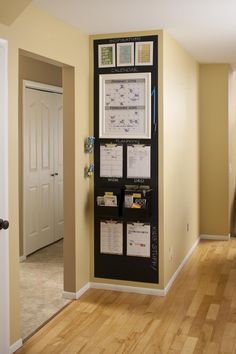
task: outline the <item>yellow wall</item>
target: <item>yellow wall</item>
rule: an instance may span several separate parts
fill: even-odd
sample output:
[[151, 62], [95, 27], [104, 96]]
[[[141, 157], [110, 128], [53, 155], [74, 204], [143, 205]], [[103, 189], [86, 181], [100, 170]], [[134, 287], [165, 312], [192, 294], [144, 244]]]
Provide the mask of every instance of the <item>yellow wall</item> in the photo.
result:
[[86, 211], [89, 188], [89, 182], [84, 179], [84, 167], [87, 163], [88, 156], [84, 154], [84, 141], [89, 133], [89, 45], [88, 36], [50, 16], [31, 3], [10, 27], [0, 25], [0, 38], [6, 38], [9, 42], [9, 137], [9, 211], [11, 228], [10, 229], [10, 268], [11, 340], [12, 344], [21, 337], [20, 329], [19, 306], [19, 217], [18, 154], [19, 135], [18, 130], [18, 66], [19, 48], [74, 67], [75, 73], [75, 128], [74, 132], [75, 148], [75, 202], [76, 206], [75, 213], [76, 245], [76, 263], [77, 267], [76, 278], [76, 286], [77, 290], [89, 281], [89, 237]]
[[200, 233], [211, 235], [228, 235], [230, 231], [229, 198], [228, 159], [228, 80], [229, 67], [225, 64], [207, 64], [200, 66], [200, 187]]
[[[199, 236], [199, 160], [198, 151], [199, 147], [198, 140], [198, 83], [199, 67], [196, 61], [172, 39], [164, 31], [153, 31], [151, 32], [142, 32], [124, 33], [92, 36], [90, 49], [91, 55], [91, 87], [90, 94], [92, 99], [93, 89], [93, 79], [92, 40], [99, 39], [153, 34], [158, 36], [158, 139], [159, 157], [158, 161], [159, 167], [158, 187], [159, 197], [159, 273], [160, 279], [159, 284], [151, 284], [93, 278], [94, 263], [93, 256], [93, 228], [91, 228], [91, 277], [92, 281], [135, 286], [158, 288], [162, 288], [166, 286], [169, 280], [176, 270]], [[90, 104], [91, 118], [91, 127], [93, 130], [93, 111], [92, 100]], [[169, 262], [169, 250], [170, 246], [173, 256]], [[189, 231], [186, 230], [189, 223]]]
[[[164, 213], [164, 281], [166, 286], [168, 282], [199, 236], [199, 158], [198, 153], [199, 145], [198, 140], [199, 136], [198, 131], [198, 82], [199, 64], [166, 33], [164, 33], [164, 42], [163, 46], [164, 62], [163, 87], [164, 103], [163, 134], [163, 169], [164, 193], [163, 197], [164, 203], [163, 207]], [[187, 229], [187, 224], [189, 224], [189, 232]]]
[[16, 0], [18, 1], [12, 0], [6, 0], [8, 1], [1, 0], [0, 3], [0, 23], [2, 23], [8, 25], [12, 23], [28, 5], [31, 1], [32, 0]]

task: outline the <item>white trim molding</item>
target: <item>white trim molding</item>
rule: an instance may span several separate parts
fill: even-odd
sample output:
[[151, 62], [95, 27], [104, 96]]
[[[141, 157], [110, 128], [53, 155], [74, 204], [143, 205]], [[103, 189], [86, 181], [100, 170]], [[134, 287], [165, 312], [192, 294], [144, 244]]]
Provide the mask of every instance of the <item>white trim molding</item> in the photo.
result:
[[63, 297], [63, 298], [72, 300], [76, 300], [80, 298], [90, 287], [90, 283], [88, 283], [78, 291], [76, 292], [71, 292], [63, 291], [62, 295]]
[[200, 239], [200, 237], [199, 236], [191, 248], [188, 252], [179, 266], [176, 271], [171, 278], [168, 283], [164, 290], [164, 295], [166, 295], [170, 289], [177, 277], [188, 260], [192, 254], [199, 243]]
[[114, 284], [102, 283], [92, 282], [91, 284], [90, 282], [90, 287], [95, 289], [99, 289], [115, 291], [124, 292], [134, 293], [159, 296], [164, 296], [165, 294], [164, 290], [162, 289], [157, 289], [142, 287], [137, 287], [122, 285]]
[[76, 293], [63, 291], [63, 297], [68, 299], [75, 300], [80, 298], [89, 288], [96, 289], [115, 291], [133, 293], [149, 295], [160, 296], [165, 296], [168, 292], [179, 274], [186, 263], [194, 251], [200, 241], [200, 237], [198, 237], [193, 245], [186, 255], [174, 274], [173, 275], [164, 289], [158, 289], [143, 287], [137, 287], [125, 285], [114, 284], [94, 282], [89, 282], [82, 288]]
[[54, 86], [37, 82], [27, 80], [23, 80], [23, 90], [25, 90], [27, 88], [36, 89], [34, 90], [39, 90], [43, 91], [56, 93], [63, 94], [63, 88], [58, 86]]
[[26, 256], [24, 255], [22, 257], [21, 255], [19, 259], [20, 263], [26, 261]]
[[230, 240], [230, 234], [226, 235], [216, 235], [202, 234], [201, 236], [200, 234], [200, 239], [203, 240], [211, 240], [222, 241], [226, 241]]
[[[0, 127], [0, 147], [1, 155], [0, 159], [1, 167], [0, 177], [1, 189], [1, 208], [0, 206], [1, 217], [9, 220], [9, 210], [8, 205], [9, 193], [8, 182], [9, 178], [8, 167], [9, 155], [8, 142], [9, 144], [8, 135], [8, 58], [8, 44], [7, 40], [0, 38]], [[0, 296], [0, 311], [1, 315], [0, 322], [0, 353], [6, 353], [9, 351], [10, 335], [10, 299], [9, 276], [9, 230], [2, 230], [0, 237], [0, 257], [1, 261], [0, 272], [1, 285]]]
[[19, 340], [15, 342], [15, 343], [10, 346], [10, 354], [12, 354], [20, 348], [21, 348], [23, 344], [22, 339], [19, 339]]
[[188, 260], [197, 246], [200, 240], [199, 236], [191, 248], [186, 255], [176, 271], [173, 275], [164, 289], [157, 289], [142, 287], [137, 287], [121, 285], [114, 284], [100, 283], [94, 282], [90, 283], [90, 287], [93, 288], [97, 289], [110, 290], [117, 291], [134, 293], [150, 295], [159, 296], [163, 296], [167, 295], [167, 294], [174, 282], [177, 277]]

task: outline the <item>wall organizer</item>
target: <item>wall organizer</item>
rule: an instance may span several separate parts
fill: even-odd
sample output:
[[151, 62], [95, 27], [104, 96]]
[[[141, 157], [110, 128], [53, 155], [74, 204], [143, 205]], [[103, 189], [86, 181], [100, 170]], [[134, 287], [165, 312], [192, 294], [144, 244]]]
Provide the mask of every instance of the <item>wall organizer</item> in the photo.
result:
[[95, 229], [94, 240], [95, 244], [94, 265], [94, 277], [153, 283], [159, 283], [158, 269], [158, 153], [157, 134], [158, 130], [157, 103], [158, 36], [141, 36], [137, 37], [113, 38], [94, 41], [94, 134], [95, 138], [94, 155], [95, 166], [94, 179], [94, 209]]

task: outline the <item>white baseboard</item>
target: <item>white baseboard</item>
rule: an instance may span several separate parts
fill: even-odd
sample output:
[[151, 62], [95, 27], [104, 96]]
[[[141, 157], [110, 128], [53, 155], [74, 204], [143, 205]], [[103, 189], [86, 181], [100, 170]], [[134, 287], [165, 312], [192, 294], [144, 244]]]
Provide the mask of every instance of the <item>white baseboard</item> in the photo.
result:
[[163, 291], [164, 291], [164, 297], [167, 294], [177, 277], [178, 275], [181, 271], [185, 264], [188, 260], [197, 246], [200, 240], [200, 238], [199, 236], [185, 257], [169, 281], [167, 285]]
[[115, 284], [101, 283], [91, 282], [90, 285], [91, 288], [98, 289], [108, 290], [124, 292], [134, 293], [150, 295], [163, 296], [165, 295], [163, 289], [157, 289], [141, 287], [137, 287], [122, 285]]
[[76, 292], [71, 292], [63, 291], [62, 296], [64, 297], [62, 298], [73, 300], [79, 299], [90, 287], [90, 283], [88, 283], [78, 291]]
[[211, 240], [224, 241], [228, 241], [230, 238], [230, 234], [226, 235], [216, 235], [202, 234], [201, 236], [200, 234], [200, 239], [203, 240]]
[[23, 344], [22, 339], [19, 339], [19, 340], [14, 343], [14, 344], [10, 346], [10, 350], [9, 353], [12, 354], [20, 348], [21, 348]]
[[24, 255], [22, 256], [20, 256], [19, 260], [20, 262], [24, 262], [26, 260], [26, 256]]
[[199, 236], [183, 260], [174, 274], [169, 281], [167, 285], [164, 289], [157, 289], [142, 287], [137, 287], [125, 285], [112, 284], [106, 283], [92, 282], [88, 283], [76, 293], [63, 291], [63, 297], [69, 299], [78, 299], [90, 288], [105, 290], [117, 291], [149, 295], [160, 296], [165, 296], [168, 292], [173, 284], [178, 275], [181, 271], [183, 267], [190, 257], [200, 241], [200, 237]]

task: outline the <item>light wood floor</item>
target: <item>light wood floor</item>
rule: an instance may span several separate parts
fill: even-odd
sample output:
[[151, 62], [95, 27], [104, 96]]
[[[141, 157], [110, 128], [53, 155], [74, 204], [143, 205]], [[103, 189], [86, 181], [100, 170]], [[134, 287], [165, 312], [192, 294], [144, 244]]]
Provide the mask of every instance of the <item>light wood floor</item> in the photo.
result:
[[73, 302], [56, 317], [25, 343], [22, 349], [18, 350], [17, 354], [27, 353], [34, 354], [41, 353], [45, 354], [104, 353], [167, 353], [171, 354], [178, 353], [188, 354], [193, 353], [236, 353], [236, 238], [229, 241], [202, 241], [165, 298], [91, 289], [79, 300]]

